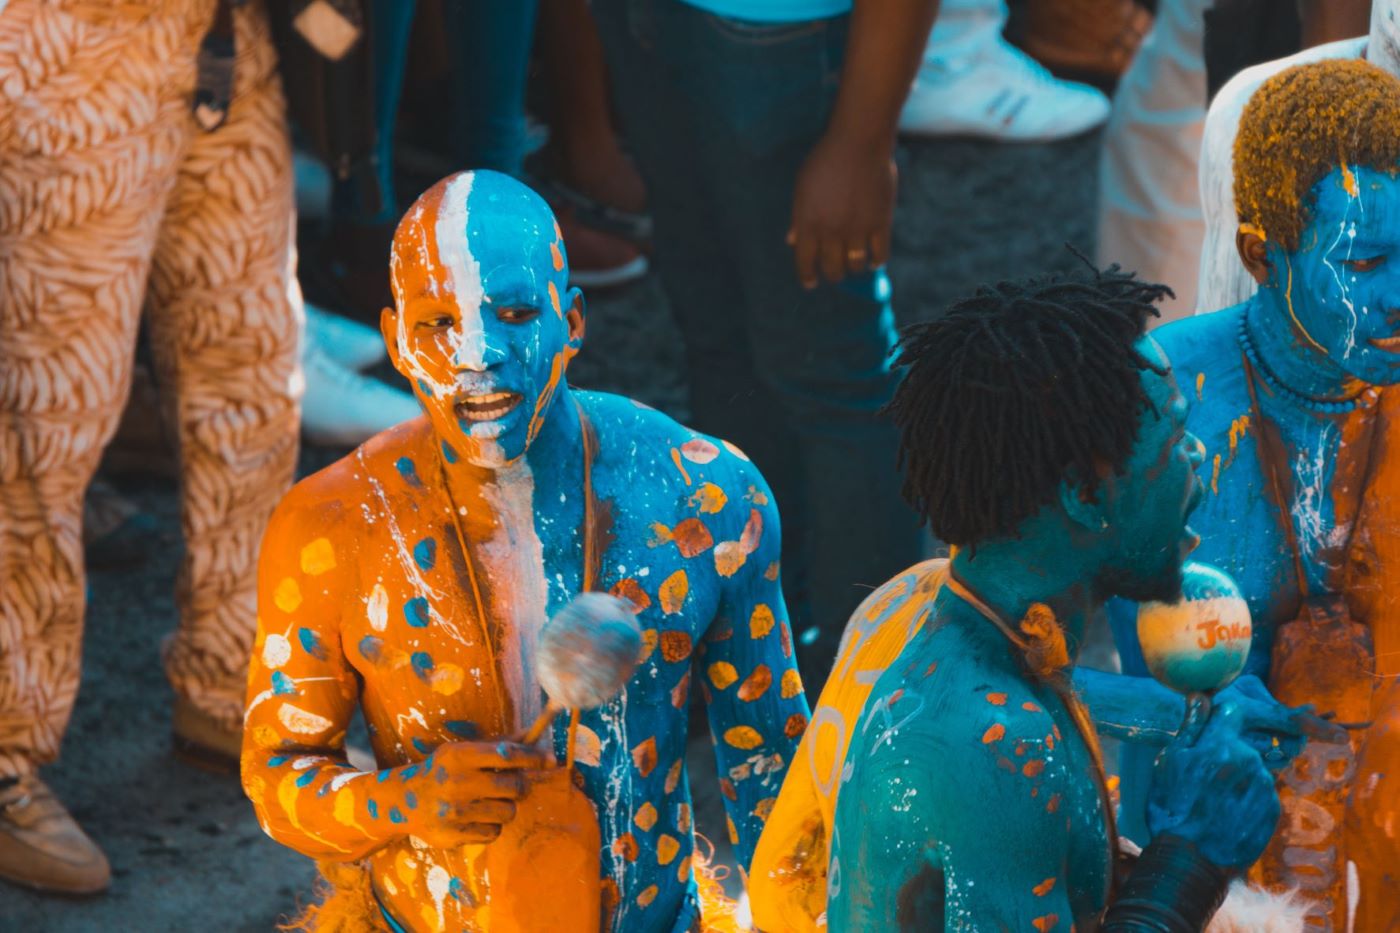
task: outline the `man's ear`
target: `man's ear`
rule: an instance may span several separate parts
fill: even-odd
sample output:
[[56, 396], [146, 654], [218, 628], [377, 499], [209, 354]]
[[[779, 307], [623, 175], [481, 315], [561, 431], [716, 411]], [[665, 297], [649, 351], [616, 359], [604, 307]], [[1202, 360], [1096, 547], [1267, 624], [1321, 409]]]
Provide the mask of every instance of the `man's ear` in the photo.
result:
[[396, 308], [386, 306], [381, 310], [380, 321], [380, 331], [386, 347], [391, 364], [395, 369], [399, 371], [400, 355], [398, 341], [398, 320]]
[[1252, 224], [1242, 223], [1237, 231], [1236, 240], [1237, 251], [1245, 268], [1260, 287], [1267, 284], [1273, 271], [1273, 265], [1269, 258], [1269, 245], [1263, 231]]
[[574, 355], [581, 349], [585, 331], [586, 303], [581, 290], [573, 286], [566, 294], [567, 309], [565, 313], [565, 321], [568, 328], [568, 344]]
[[1106, 510], [1104, 503], [1105, 490], [1102, 482], [1095, 491], [1089, 491], [1084, 485], [1066, 480], [1059, 484], [1059, 500], [1061, 508], [1072, 523], [1079, 526], [1089, 533], [1098, 534], [1104, 531], [1108, 525]]

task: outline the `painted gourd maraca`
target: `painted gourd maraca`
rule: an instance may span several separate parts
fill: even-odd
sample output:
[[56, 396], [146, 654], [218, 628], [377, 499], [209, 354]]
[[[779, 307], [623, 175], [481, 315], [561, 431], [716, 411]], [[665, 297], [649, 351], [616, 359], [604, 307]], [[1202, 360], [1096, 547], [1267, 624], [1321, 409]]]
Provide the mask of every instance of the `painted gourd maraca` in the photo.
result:
[[550, 618], [540, 633], [537, 649], [537, 670], [540, 683], [553, 705], [562, 708], [593, 708], [607, 703], [622, 690], [637, 666], [642, 646], [641, 633], [631, 603], [609, 594], [591, 592], [578, 595]]
[[1180, 693], [1211, 693], [1229, 685], [1243, 670], [1251, 647], [1252, 625], [1249, 609], [1236, 583], [1219, 569], [1201, 563], [1187, 562], [1183, 568], [1183, 598], [1177, 603], [1143, 603], [1138, 610], [1137, 631], [1146, 665], [1155, 679]]

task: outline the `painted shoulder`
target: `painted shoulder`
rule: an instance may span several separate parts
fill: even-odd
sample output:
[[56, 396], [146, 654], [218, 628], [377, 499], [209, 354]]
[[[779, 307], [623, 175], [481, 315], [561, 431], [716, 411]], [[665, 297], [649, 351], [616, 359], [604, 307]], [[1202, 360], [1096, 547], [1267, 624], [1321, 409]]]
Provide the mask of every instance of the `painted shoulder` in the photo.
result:
[[370, 480], [407, 472], [420, 472], [435, 468], [433, 431], [425, 415], [382, 431], [342, 458], [297, 482], [281, 501], [273, 517], [273, 525], [294, 524], [305, 527], [316, 525], [333, 532], [347, 521], [354, 521], [363, 514], [361, 507], [372, 493], [373, 485]]
[[766, 490], [760, 471], [738, 447], [724, 440], [706, 435], [687, 427], [668, 415], [641, 402], [615, 394], [574, 389], [573, 393], [580, 401], [598, 433], [600, 454], [604, 461], [636, 468], [656, 465], [675, 471], [685, 485], [691, 485], [698, 474], [724, 474], [732, 480], [739, 480]]

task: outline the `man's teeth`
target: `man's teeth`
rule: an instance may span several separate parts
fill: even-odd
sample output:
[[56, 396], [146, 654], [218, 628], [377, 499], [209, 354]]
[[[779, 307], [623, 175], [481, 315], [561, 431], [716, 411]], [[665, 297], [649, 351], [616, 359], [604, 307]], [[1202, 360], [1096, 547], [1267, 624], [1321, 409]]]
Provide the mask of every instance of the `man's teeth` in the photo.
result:
[[498, 392], [465, 397], [456, 406], [459, 416], [472, 421], [490, 420], [501, 416], [512, 410], [521, 398], [518, 394], [511, 392]]

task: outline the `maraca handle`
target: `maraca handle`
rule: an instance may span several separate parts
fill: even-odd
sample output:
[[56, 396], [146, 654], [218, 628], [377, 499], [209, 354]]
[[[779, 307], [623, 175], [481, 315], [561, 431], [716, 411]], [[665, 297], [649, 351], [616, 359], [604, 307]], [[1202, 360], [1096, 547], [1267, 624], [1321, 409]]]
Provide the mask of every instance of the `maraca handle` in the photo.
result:
[[1193, 744], [1197, 741], [1212, 713], [1213, 701], [1210, 692], [1193, 691], [1185, 694], [1186, 706], [1185, 716], [1177, 735], [1189, 744]]
[[550, 702], [528, 729], [520, 740], [520, 744], [527, 746], [535, 744], [540, 738], [562, 708]]

